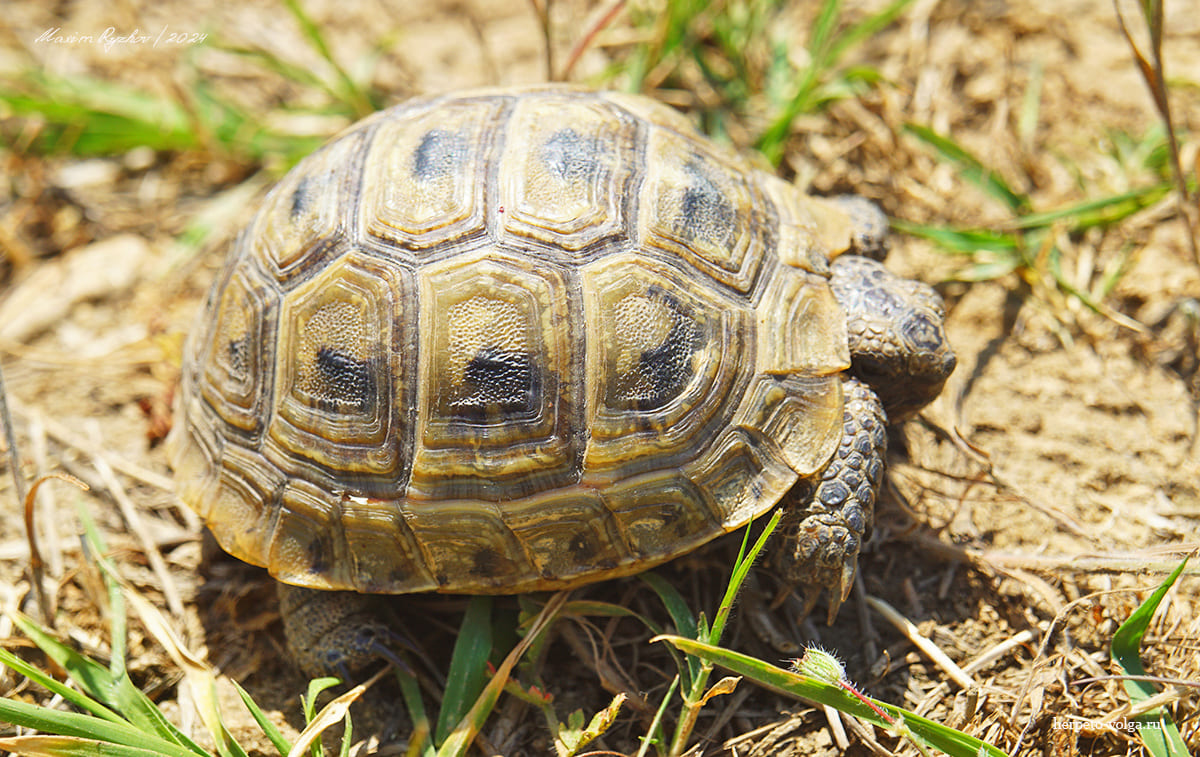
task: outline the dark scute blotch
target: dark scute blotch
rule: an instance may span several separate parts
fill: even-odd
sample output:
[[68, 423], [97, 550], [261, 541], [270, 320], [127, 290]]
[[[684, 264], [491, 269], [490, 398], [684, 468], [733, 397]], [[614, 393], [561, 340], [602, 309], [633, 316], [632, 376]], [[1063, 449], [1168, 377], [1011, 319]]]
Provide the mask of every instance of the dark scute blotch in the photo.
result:
[[579, 534], [572, 538], [568, 546], [568, 550], [572, 556], [575, 562], [580, 564], [589, 562], [596, 554], [596, 546], [591, 538], [585, 534]]
[[249, 352], [248, 337], [244, 336], [242, 338], [231, 341], [227, 344], [228, 358], [228, 363], [231, 370], [237, 379], [245, 379], [249, 371]]
[[329, 546], [324, 539], [317, 538], [311, 541], [307, 547], [307, 555], [310, 572], [315, 575], [323, 575], [330, 569], [329, 550]]
[[295, 219], [309, 209], [311, 203], [310, 192], [310, 178], [305, 176], [300, 179], [292, 193], [290, 203], [290, 218]]
[[499, 552], [489, 547], [478, 549], [472, 556], [472, 566], [470, 570], [472, 575], [488, 578], [496, 576], [503, 570], [507, 561]]
[[666, 405], [684, 390], [694, 375], [693, 355], [703, 345], [705, 338], [703, 326], [686, 313], [676, 299], [658, 287], [653, 287], [649, 292], [652, 297], [664, 299], [671, 307], [674, 317], [671, 329], [662, 343], [641, 353], [636, 369], [618, 379], [617, 394], [636, 411], [654, 411]]
[[604, 145], [599, 139], [582, 135], [570, 128], [565, 128], [554, 133], [542, 146], [540, 153], [541, 160], [550, 171], [563, 181], [574, 181], [593, 178], [597, 170], [598, 158], [604, 153]]
[[432, 129], [423, 136], [414, 154], [412, 171], [415, 176], [424, 181], [429, 181], [449, 175], [456, 175], [464, 159], [466, 150], [465, 140], [460, 133], [444, 129]]
[[686, 239], [702, 238], [714, 244], [729, 244], [735, 233], [736, 211], [729, 199], [701, 165], [693, 161], [684, 166], [688, 178], [688, 184], [683, 194], [680, 210], [680, 216], [676, 221], [676, 231]]
[[376, 390], [373, 373], [368, 361], [355, 359], [329, 346], [322, 346], [317, 353], [317, 363], [326, 391], [324, 399], [331, 409], [335, 411], [345, 406], [349, 406], [361, 413], [374, 403]]
[[522, 351], [486, 347], [480, 350], [466, 365], [462, 395], [450, 404], [457, 415], [474, 420], [484, 420], [497, 413], [503, 416], [523, 415], [534, 412], [539, 406], [540, 380], [532, 356]]

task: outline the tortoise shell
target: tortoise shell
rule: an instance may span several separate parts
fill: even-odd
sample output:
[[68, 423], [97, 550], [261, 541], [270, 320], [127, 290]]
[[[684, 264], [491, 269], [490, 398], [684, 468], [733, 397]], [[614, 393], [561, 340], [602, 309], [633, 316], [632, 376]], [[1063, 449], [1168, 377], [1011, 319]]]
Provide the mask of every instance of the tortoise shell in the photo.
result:
[[559, 588], [637, 572], [697, 547], [771, 509], [797, 481], [821, 472], [838, 444], [843, 402], [840, 375], [849, 365], [845, 319], [828, 286], [828, 257], [841, 240], [838, 212], [698, 135], [681, 115], [642, 96], [551, 88], [473, 92], [414, 100], [368, 117], [304, 160], [281, 180], [236, 242], [186, 348], [176, 422], [168, 447], [181, 498], [202, 516], [224, 549], [293, 585], [385, 593], [426, 591], [504, 593]]

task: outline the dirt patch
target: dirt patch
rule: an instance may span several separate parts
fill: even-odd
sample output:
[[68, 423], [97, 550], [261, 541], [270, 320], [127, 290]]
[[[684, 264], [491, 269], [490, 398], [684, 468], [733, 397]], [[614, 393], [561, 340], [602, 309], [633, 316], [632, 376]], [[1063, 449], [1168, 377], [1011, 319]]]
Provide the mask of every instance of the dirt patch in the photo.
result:
[[[1198, 339], [1200, 276], [1170, 196], [1119, 223], [1075, 233], [1053, 229], [1060, 286], [1046, 265], [978, 284], [954, 280], [964, 263], [913, 237], [900, 237], [889, 264], [901, 273], [940, 284], [960, 365], [941, 399], [893, 435], [890, 481], [874, 539], [860, 565], [865, 593], [891, 603], [961, 665], [1014, 638], [1021, 642], [974, 672], [978, 705], [966, 713], [967, 695], [868, 607], [859, 589], [831, 628], [778, 612], [777, 621], [795, 643], [818, 641], [844, 657], [850, 676], [880, 698], [914, 708], [1022, 754], [1143, 754], [1125, 733], [1095, 725], [1127, 701], [1119, 682], [1071, 683], [1112, 672], [1106, 656], [1112, 633], [1186, 551], [1197, 548], [1200, 495]], [[188, 643], [252, 693], [292, 735], [302, 725], [297, 700], [305, 681], [287, 665], [270, 583], [262, 573], [214, 555], [202, 560], [198, 523], [175, 503], [161, 446], [182, 341], [219, 266], [224, 246], [247, 219], [267, 183], [243, 160], [196, 150], [85, 159], [31, 155], [36, 122], [13, 127], [0, 203], [0, 304], [30, 294], [33, 278], [63, 308], [36, 327], [0, 341], [0, 351], [28, 475], [62, 470], [93, 484], [87, 496], [56, 482], [45, 487], [37, 510], [61, 623], [101, 656], [107, 653], [105, 604], [78, 549], [73, 507], [82, 497], [133, 584], [170, 612]], [[781, 170], [818, 193], [858, 191], [877, 199], [893, 218], [942, 226], [1004, 227], [1014, 215], [903, 127], [914, 122], [952, 136], [1043, 212], [1159, 182], [1164, 152], [1154, 111], [1107, 0], [1081, 0], [1049, 9], [1025, 0], [994, 4], [920, 0], [848, 61], [877, 70], [885, 83], [798, 121]], [[247, 108], [274, 113], [283, 101], [299, 110], [322, 101], [322, 93], [213, 49], [38, 40], [47, 30], [100, 35], [106, 29], [211, 33], [228, 46], [262, 48], [329, 78], [330, 68], [277, 3], [263, 0], [211, 12], [178, 2], [127, 5], [10, 3], [0, 43], [0, 70], [89, 76], [167, 96], [201, 79]], [[531, 82], [544, 78], [545, 51], [537, 19], [526, 5], [486, 0], [421, 2], [306, 5], [349, 70], [371, 70], [372, 83], [396, 101], [416, 93], [466, 86]], [[631, 619], [567, 622], [536, 673], [557, 698], [559, 714], [602, 707], [616, 689], [639, 695], [602, 744], [632, 754], [672, 676], [672, 662]], [[697, 738], [705, 754], [839, 754], [823, 714], [745, 686], [706, 707]], [[1194, 565], [1147, 633], [1143, 661], [1154, 675], [1197, 681], [1198, 587]], [[1200, 23], [1183, 2], [1168, 2], [1164, 49], [1180, 130], [1197, 129]], [[0, 601], [33, 612], [23, 531], [6, 460], [0, 480]], [[135, 621], [130, 644], [133, 678], [161, 699], [172, 718], [200, 732], [171, 662]], [[89, 280], [83, 247], [130, 232], [149, 246], [136, 271], [84, 296], [66, 297], [71, 275]], [[485, 749], [504, 754], [545, 753], [551, 746], [540, 714], [510, 696], [484, 732]], [[663, 569], [693, 608], [711, 612], [728, 570], [730, 544], [718, 544]], [[354, 715], [367, 746], [397, 749], [408, 732], [395, 689], [384, 683]], [[650, 31], [629, 22], [641, 4], [619, 14], [574, 70], [579, 81], [595, 81]], [[400, 607], [434, 624], [420, 639], [443, 670], [463, 601], [415, 598]], [[552, 5], [553, 57], [561, 66], [583, 29], [606, 9], [578, 2]], [[619, 604], [667, 622], [658, 599], [635, 579], [590, 588], [577, 596]], [[683, 67], [657, 96], [698, 112], [713, 105], [704, 72]], [[817, 6], [798, 2], [771, 32], [800, 60]], [[1200, 750], [1194, 687], [1168, 705], [1193, 751]], [[729, 643], [773, 661], [781, 657], [750, 633], [750, 599]], [[270, 749], [221, 683], [237, 734], [265, 752]], [[350, 119], [291, 113], [288, 126], [329, 134]], [[725, 129], [735, 142], [761, 125], [761, 100]], [[215, 230], [198, 253], [181, 243], [199, 218]], [[884, 3], [844, 3], [846, 19], [861, 19]], [[148, 542], [165, 557], [166, 582], [146, 559]], [[139, 538], [119, 503], [126, 496], [144, 530]], [[5, 672], [6, 694], [38, 699]], [[1094, 295], [1099, 313], [1064, 293], [1068, 288]], [[1182, 147], [1184, 165], [1196, 165], [1197, 143], [1188, 137]], [[1082, 732], [1057, 727], [1069, 717], [1090, 723]], [[868, 753], [859, 740], [845, 754]]]

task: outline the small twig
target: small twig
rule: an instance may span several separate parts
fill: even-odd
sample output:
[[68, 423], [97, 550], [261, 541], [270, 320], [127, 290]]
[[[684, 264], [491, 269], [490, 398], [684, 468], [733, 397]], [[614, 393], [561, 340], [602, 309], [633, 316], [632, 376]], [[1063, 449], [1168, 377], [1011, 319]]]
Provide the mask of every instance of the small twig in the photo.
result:
[[[1069, 682], [1072, 686], [1111, 680], [1130, 680], [1143, 681], [1167, 685], [1187, 687], [1200, 689], [1200, 681], [1189, 680], [1146, 675], [1103, 675], [1073, 680]], [[1143, 700], [1141, 704], [1148, 700]]]
[[575, 66], [579, 60], [590, 47], [599, 33], [611, 23], [626, 5], [626, 0], [613, 0], [607, 10], [602, 14], [596, 20], [579, 39], [570, 52], [565, 66], [557, 79], [563, 81], [569, 80]]
[[550, 8], [553, 0], [529, 0], [538, 20], [544, 41], [544, 60], [547, 79], [553, 81], [555, 68], [550, 25]]
[[18, 505], [22, 505], [25, 500], [26, 485], [21, 472], [20, 461], [16, 439], [14, 426], [9, 408], [6, 389], [4, 381], [2, 368], [0, 368], [0, 420], [4, 424], [5, 436], [9, 457], [9, 466], [14, 482]]
[[60, 473], [52, 473], [35, 479], [24, 499], [24, 522], [26, 530], [26, 538], [29, 549], [29, 563], [32, 581], [45, 626], [55, 628], [54, 618], [55, 612], [44, 590], [44, 564], [38, 544], [37, 532], [34, 521], [36, 498], [37, 492], [41, 485], [51, 478], [56, 478], [75, 484], [85, 491], [89, 489], [87, 484], [72, 476]]
[[162, 555], [141, 518], [135, 505], [117, 479], [113, 469], [102, 456], [95, 456], [92, 462], [104, 485], [116, 502], [126, 524], [137, 538], [158, 581], [168, 607], [177, 618], [184, 618], [184, 606], [178, 590]]
[[1141, 3], [1150, 38], [1151, 60], [1147, 60], [1139, 48], [1126, 24], [1118, 0], [1112, 0], [1121, 31], [1131, 50], [1163, 121], [1166, 132], [1179, 213], [1184, 226], [1190, 251], [1195, 265], [1200, 266], [1200, 251], [1197, 246], [1196, 235], [1190, 203], [1191, 199], [1181, 162], [1166, 85], [1162, 56], [1163, 0], [1153, 0]]
[[955, 663], [929, 638], [921, 634], [914, 624], [884, 601], [869, 595], [867, 601], [871, 608], [878, 612], [890, 623], [899, 630], [922, 652], [947, 674], [961, 688], [968, 689], [977, 685], [973, 678]]
[[[973, 675], [1005, 656], [1011, 651], [1032, 641], [1034, 637], [1032, 630], [1025, 629], [1006, 640], [986, 650], [961, 667], [966, 674]], [[931, 710], [948, 692], [950, 687], [946, 682], [942, 682], [929, 693], [926, 697], [914, 710], [915, 714], [922, 715]]]

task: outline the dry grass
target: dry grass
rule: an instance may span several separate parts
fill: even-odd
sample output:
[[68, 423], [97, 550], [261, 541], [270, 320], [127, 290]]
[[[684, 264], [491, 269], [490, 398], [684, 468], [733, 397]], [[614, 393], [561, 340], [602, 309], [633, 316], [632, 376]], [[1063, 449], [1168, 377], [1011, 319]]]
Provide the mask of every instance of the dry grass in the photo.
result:
[[[1056, 5], [915, 0], [863, 45], [810, 45], [820, 5], [730, 1], [696, 5], [678, 40], [655, 3], [552, 3], [546, 12], [557, 72], [574, 58], [578, 39], [611, 15], [571, 69], [574, 80], [636, 84], [691, 113], [708, 131], [749, 151], [757, 144], [796, 182], [819, 193], [864, 192], [914, 228], [991, 234], [972, 254], [944, 254], [924, 238], [904, 237], [891, 257], [894, 269], [942, 285], [961, 366], [943, 397], [902, 431], [893, 453], [889, 490], [859, 587], [832, 629], [773, 614], [787, 643], [820, 642], [839, 651], [851, 678], [871, 693], [1020, 754], [1147, 755], [1128, 729], [1129, 698], [1107, 656], [1115, 630], [1185, 554], [1199, 546], [1200, 272], [1173, 193], [1098, 220], [1072, 213], [1028, 229], [1021, 219], [1175, 182], [1159, 115], [1107, 0], [1080, 0]], [[253, 200], [294, 155], [375, 100], [385, 105], [421, 91], [546, 78], [540, 20], [530, 5], [493, 2], [303, 3], [330, 47], [326, 59], [280, 3], [259, 2], [205, 12], [184, 3], [62, 6], [57, 16], [38, 2], [10, 2], [0, 37], [0, 70], [71, 79], [82, 77], [174, 101], [187, 139], [100, 157], [43, 153], [42, 146], [74, 144], [43, 121], [0, 111], [7, 181], [0, 192], [0, 350], [26, 479], [65, 471], [90, 485], [88, 493], [53, 480], [38, 491], [37, 525], [54, 628], [81, 649], [104, 660], [110, 653], [107, 592], [76, 538], [75, 505], [91, 511], [125, 577], [163, 611], [183, 643], [218, 669], [217, 695], [236, 737], [253, 740], [256, 731], [228, 679], [240, 681], [291, 738], [304, 726], [297, 698], [305, 684], [286, 662], [270, 582], [260, 573], [203, 551], [195, 518], [174, 500], [162, 451], [181, 340], [219, 264], [222, 246], [247, 219]], [[630, 698], [601, 745], [628, 755], [636, 751], [674, 674], [674, 662], [631, 618], [575, 614], [560, 620], [558, 635], [521, 679], [552, 692], [558, 714], [599, 711], [619, 692]], [[704, 754], [860, 754], [900, 752], [896, 739], [745, 685], [705, 706], [692, 742]], [[1156, 614], [1142, 644], [1145, 670], [1164, 679], [1164, 702], [1194, 753], [1200, 750], [1200, 583], [1193, 565]], [[1199, 22], [1184, 2], [1167, 2], [1163, 53], [1184, 174], [1195, 186], [1200, 90]], [[130, 619], [129, 675], [185, 731], [203, 738], [184, 673], [139, 621]], [[39, 616], [12, 469], [0, 466], [0, 605]], [[548, 753], [551, 737], [535, 707], [505, 696], [478, 743], [491, 754]], [[728, 573], [729, 545], [718, 545], [662, 571], [694, 612], [713, 613]], [[98, 34], [108, 27], [157, 31], [164, 25], [179, 32], [206, 31], [226, 49], [35, 42], [46, 29]], [[355, 729], [365, 746], [399, 752], [406, 730], [395, 683], [383, 682], [356, 706]], [[464, 605], [456, 599], [413, 598], [404, 610], [428, 618], [428, 656], [444, 671]], [[631, 579], [576, 593], [669, 623], [657, 594]], [[782, 656], [752, 635], [753, 606], [775, 588], [767, 575], [731, 622], [729, 645], [776, 661]], [[951, 139], [995, 180], [986, 182], [906, 127], [914, 123]], [[847, 5], [829, 40], [890, 6], [865, 0]], [[798, 98], [806, 64], [824, 61], [788, 131], [774, 128]], [[45, 692], [6, 671], [0, 685], [9, 698], [45, 702]], [[0, 617], [3, 646], [44, 665], [6, 617]], [[883, 599], [913, 625], [905, 636], [871, 608]], [[913, 633], [944, 653], [953, 669], [921, 652]], [[88, 244], [122, 235], [125, 245], [99, 254]], [[1121, 5], [1136, 37], [1134, 5]], [[126, 108], [126, 128], [144, 116]]]

